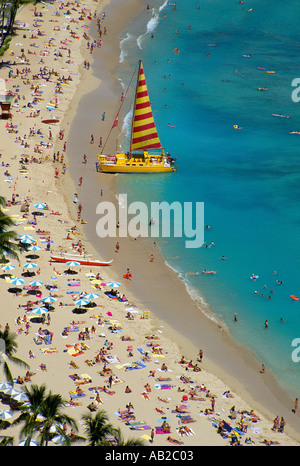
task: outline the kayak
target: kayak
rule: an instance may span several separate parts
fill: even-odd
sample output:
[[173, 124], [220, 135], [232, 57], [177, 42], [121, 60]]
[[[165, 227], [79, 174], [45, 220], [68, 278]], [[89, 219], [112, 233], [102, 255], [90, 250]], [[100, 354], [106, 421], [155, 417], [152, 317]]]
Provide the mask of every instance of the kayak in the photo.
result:
[[76, 258], [71, 259], [67, 257], [63, 256], [56, 256], [52, 255], [51, 257], [51, 261], [59, 262], [62, 263], [66, 263], [72, 261], [77, 262], [81, 265], [98, 266], [105, 266], [110, 265], [113, 261], [114, 260], [109, 261], [91, 260], [93, 259], [83, 258], [85, 259]]

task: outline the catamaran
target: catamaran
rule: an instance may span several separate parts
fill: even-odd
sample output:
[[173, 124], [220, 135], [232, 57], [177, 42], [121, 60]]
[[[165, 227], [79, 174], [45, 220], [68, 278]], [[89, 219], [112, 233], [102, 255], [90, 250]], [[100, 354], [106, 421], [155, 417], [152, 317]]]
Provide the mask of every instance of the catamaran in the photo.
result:
[[[175, 172], [177, 168], [174, 164], [176, 159], [173, 159], [170, 154], [166, 154], [162, 146], [159, 138], [154, 120], [141, 59], [139, 65], [131, 129], [130, 146], [129, 152], [125, 153], [118, 153], [114, 155], [98, 155], [97, 171], [109, 173], [154, 173]], [[117, 125], [119, 113], [118, 111], [113, 127]]]

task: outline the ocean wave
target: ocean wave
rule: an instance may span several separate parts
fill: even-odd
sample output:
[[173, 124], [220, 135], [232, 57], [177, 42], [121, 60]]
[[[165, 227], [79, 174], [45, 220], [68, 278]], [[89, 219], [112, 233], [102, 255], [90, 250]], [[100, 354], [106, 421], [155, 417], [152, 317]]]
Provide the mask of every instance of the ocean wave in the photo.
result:
[[146, 28], [146, 32], [143, 34], [137, 37], [137, 47], [138, 45], [139, 49], [142, 49], [142, 43], [145, 39], [145, 38], [153, 33], [157, 26], [159, 21], [159, 13], [155, 12], [154, 8], [153, 10], [152, 8], [152, 16], [151, 18], [148, 22]]
[[125, 62], [124, 61], [125, 59], [128, 54], [125, 49], [126, 43], [127, 42], [131, 39], [132, 39], [132, 37], [128, 32], [126, 36], [126, 37], [121, 40], [120, 45], [121, 52], [120, 53], [119, 63]]

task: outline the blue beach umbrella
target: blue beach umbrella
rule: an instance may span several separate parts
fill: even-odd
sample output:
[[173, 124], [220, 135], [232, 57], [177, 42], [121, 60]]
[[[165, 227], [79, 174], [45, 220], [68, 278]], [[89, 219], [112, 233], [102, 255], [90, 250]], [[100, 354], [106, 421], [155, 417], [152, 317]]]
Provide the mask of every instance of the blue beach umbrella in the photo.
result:
[[80, 306], [88, 304], [90, 301], [86, 299], [78, 299], [80, 300], [76, 300], [75, 303], [75, 304]]
[[30, 282], [29, 281], [29, 285], [34, 286], [42, 286], [44, 283], [41, 281], [35, 280]]
[[32, 238], [33, 239], [27, 238], [23, 239], [20, 241], [25, 244], [32, 244], [35, 240]]
[[121, 285], [120, 283], [116, 282], [111, 282], [107, 283], [107, 286], [112, 287], [120, 287]]
[[11, 264], [7, 264], [1, 267], [1, 269], [5, 271], [9, 271], [15, 269], [15, 266]]
[[99, 294], [95, 293], [90, 293], [85, 295], [84, 294], [84, 299], [95, 299], [99, 297]]
[[43, 307], [38, 307], [40, 308], [35, 308], [30, 311], [30, 313], [37, 314], [35, 315], [40, 315], [44, 314], [48, 312], [48, 309], [47, 309]]
[[28, 240], [32, 240], [34, 239], [32, 235], [24, 234], [23, 234], [19, 236], [19, 239], [23, 240], [30, 239]]
[[14, 278], [10, 280], [10, 283], [14, 285], [20, 285], [24, 284], [24, 280], [21, 278]]
[[46, 303], [51, 303], [56, 301], [58, 299], [51, 296], [49, 296], [42, 299], [42, 301]]
[[27, 269], [36, 268], [37, 266], [37, 264], [33, 263], [27, 263], [22, 267]]
[[75, 261], [69, 261], [65, 263], [67, 264], [66, 265], [70, 267], [73, 266], [79, 266], [80, 264], [79, 262]]
[[41, 209], [45, 209], [47, 205], [46, 203], [38, 203], [33, 206], [36, 208]]
[[28, 251], [37, 251], [43, 249], [39, 246], [33, 245], [34, 246], [30, 246], [28, 249]]

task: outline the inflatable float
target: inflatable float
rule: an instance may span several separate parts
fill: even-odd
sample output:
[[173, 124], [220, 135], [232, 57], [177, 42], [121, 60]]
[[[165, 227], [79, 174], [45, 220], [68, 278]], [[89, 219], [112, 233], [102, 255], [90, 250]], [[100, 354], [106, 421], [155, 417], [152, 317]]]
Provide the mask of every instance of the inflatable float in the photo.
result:
[[298, 297], [294, 295], [290, 295], [291, 298], [295, 301], [299, 301], [299, 298]]

